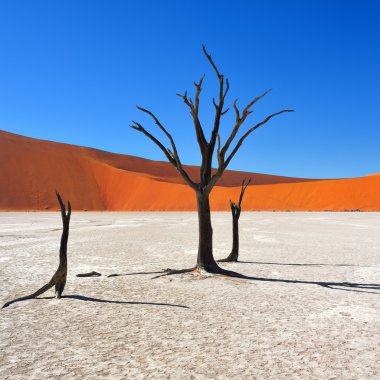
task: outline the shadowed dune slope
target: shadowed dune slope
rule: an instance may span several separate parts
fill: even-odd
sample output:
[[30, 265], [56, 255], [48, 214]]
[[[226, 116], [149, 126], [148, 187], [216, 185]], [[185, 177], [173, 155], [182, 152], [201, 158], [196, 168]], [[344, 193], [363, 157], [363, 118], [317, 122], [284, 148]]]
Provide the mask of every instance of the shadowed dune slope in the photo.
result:
[[[0, 131], [0, 210], [53, 210], [57, 209], [54, 191], [58, 189], [65, 199], [70, 199], [75, 210], [132, 210], [136, 211], [149, 210], [161, 211], [196, 210], [195, 198], [192, 190], [185, 185], [175, 170], [169, 163], [152, 161], [136, 157], [110, 153], [94, 149], [47, 141], [39, 140]], [[245, 210], [351, 210], [380, 211], [380, 174], [350, 179], [324, 180], [303, 179], [233, 171], [227, 171], [212, 194], [212, 210], [229, 210], [229, 199], [237, 199], [242, 178], [252, 176], [254, 184], [247, 189], [243, 205]], [[189, 165], [187, 169], [192, 178], [196, 179], [197, 168]]]

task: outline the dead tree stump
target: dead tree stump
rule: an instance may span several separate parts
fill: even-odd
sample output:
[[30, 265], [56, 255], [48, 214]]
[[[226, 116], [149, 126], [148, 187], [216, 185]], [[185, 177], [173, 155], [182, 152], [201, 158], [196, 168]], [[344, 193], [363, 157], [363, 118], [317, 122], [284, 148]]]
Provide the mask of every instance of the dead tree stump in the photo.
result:
[[243, 180], [242, 185], [241, 191], [238, 203], [235, 203], [230, 200], [230, 205], [232, 214], [233, 228], [233, 243], [231, 252], [228, 257], [218, 261], [221, 262], [237, 262], [239, 254], [239, 228], [238, 224], [241, 212], [241, 206], [245, 191], [247, 187], [251, 181], [251, 177], [245, 185], [245, 179]]
[[71, 214], [71, 205], [68, 200], [68, 210], [66, 214], [66, 209], [64, 204], [59, 193], [57, 191], [56, 193], [57, 198], [60, 205], [62, 221], [63, 223], [63, 229], [60, 246], [59, 255], [59, 264], [58, 268], [52, 277], [50, 281], [38, 290], [32, 294], [23, 297], [17, 298], [4, 304], [3, 307], [4, 308], [16, 302], [32, 299], [37, 297], [45, 292], [54, 286], [55, 286], [55, 290], [56, 298], [61, 298], [66, 283], [67, 271], [67, 247], [69, 232], [69, 226]]

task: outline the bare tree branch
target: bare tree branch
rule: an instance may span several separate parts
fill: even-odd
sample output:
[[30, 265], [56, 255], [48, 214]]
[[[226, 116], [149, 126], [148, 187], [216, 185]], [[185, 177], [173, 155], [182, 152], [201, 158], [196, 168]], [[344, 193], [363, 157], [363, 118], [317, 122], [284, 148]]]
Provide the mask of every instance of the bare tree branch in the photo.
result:
[[135, 121], [132, 121], [133, 124], [130, 127], [142, 133], [146, 136], [152, 141], [160, 148], [167, 158], [172, 164], [176, 166], [176, 162], [175, 161], [171, 156], [167, 149], [160, 141], [151, 134], [139, 123]]
[[225, 161], [225, 168], [227, 167], [229, 163], [236, 153], [241, 146], [245, 139], [254, 131], [261, 126], [265, 124], [272, 118], [283, 113], [290, 112], [294, 112], [294, 110], [283, 110], [278, 112], [277, 112], [265, 118], [264, 120], [257, 124], [246, 132], [239, 140], [235, 147], [232, 151], [231, 153]]
[[205, 45], [202, 45], [202, 49], [208, 60], [212, 66], [215, 71], [217, 76], [218, 76], [218, 78], [222, 77], [222, 76], [219, 72], [215, 64], [212, 59], [211, 55], [207, 52]]
[[212, 160], [215, 148], [216, 141], [218, 136], [219, 132], [221, 117], [228, 112], [228, 109], [223, 112], [224, 102], [225, 98], [229, 90], [230, 85], [228, 80], [225, 81], [224, 76], [219, 71], [211, 56], [207, 51], [203, 44], [202, 49], [207, 59], [213, 68], [216, 74], [219, 81], [219, 98], [217, 103], [213, 97], [213, 103], [215, 107], [215, 113], [213, 129], [212, 130], [210, 140], [207, 147], [207, 159], [203, 160], [204, 164], [201, 169], [201, 180], [202, 185], [206, 186], [209, 181], [211, 177]]
[[219, 179], [223, 174], [228, 165], [238, 150], [241, 146], [244, 140], [255, 130], [266, 123], [272, 118], [280, 114], [287, 112], [294, 112], [294, 110], [283, 110], [269, 116], [246, 132], [239, 140], [235, 147], [231, 153], [225, 161], [223, 150], [226, 145], [226, 143], [218, 155], [218, 164], [219, 162], [218, 168], [215, 174], [211, 178], [207, 186], [209, 192], [213, 188]]
[[210, 192], [222, 175], [225, 169], [225, 165], [223, 160], [221, 157], [220, 153], [219, 152], [218, 159], [218, 168], [216, 172], [211, 178], [207, 185], [207, 188], [209, 192]]
[[225, 99], [230, 87], [230, 85], [228, 79], [226, 79], [226, 88], [224, 92], [223, 97]]
[[160, 122], [156, 116], [150, 111], [142, 107], [138, 106], [136, 106], [137, 108], [138, 109], [145, 113], [146, 113], [152, 117], [155, 122], [155, 124], [159, 126], [159, 127], [165, 134], [168, 138], [171, 144], [174, 154], [175, 157], [178, 157], [178, 154], [176, 146], [173, 138], [172, 137], [172, 136]]
[[246, 114], [248, 115], [249, 114], [253, 112], [249, 110], [254, 104], [265, 96], [270, 92], [273, 90], [271, 89], [268, 90], [259, 96], [254, 99], [245, 107], [243, 111], [243, 115]]
[[[195, 94], [193, 98], [189, 97], [187, 91], [183, 94], [177, 94], [183, 101], [189, 109], [192, 117], [201, 154], [201, 162], [199, 183], [192, 181], [182, 166], [172, 137], [153, 113], [143, 108], [137, 107], [142, 111], [150, 115], [171, 142], [171, 148], [167, 148], [140, 124], [134, 121], [131, 127], [144, 134], [160, 148], [168, 160], [179, 172], [189, 186], [195, 190], [198, 208], [199, 230], [199, 241], [197, 263], [196, 268], [213, 273], [228, 273], [218, 266], [213, 256], [211, 214], [209, 198], [211, 191], [223, 174], [232, 159], [247, 137], [255, 130], [275, 116], [285, 112], [293, 112], [289, 110], [284, 110], [271, 115], [248, 130], [236, 143], [234, 141], [242, 125], [250, 114], [255, 103], [264, 97], [270, 90], [253, 99], [244, 109], [239, 110], [236, 99], [233, 103], [236, 119], [231, 131], [224, 145], [221, 144], [220, 130], [222, 117], [230, 110], [224, 104], [230, 88], [229, 82], [219, 70], [203, 44], [202, 50], [216, 75], [219, 83], [218, 93], [213, 100], [215, 111], [210, 139], [206, 138], [199, 118], [200, 98], [204, 76], [202, 76], [198, 82], [194, 82]], [[238, 205], [230, 201], [234, 217], [237, 221], [240, 214], [240, 208], [245, 191], [251, 180], [246, 183], [244, 179]], [[219, 166], [213, 174], [212, 163], [214, 157], [215, 147]], [[170, 271], [170, 274], [181, 273], [185, 271]], [[236, 144], [230, 153], [232, 143]]]
[[[220, 73], [210, 54], [209, 54], [206, 49], [204, 44], [201, 48], [214, 70], [219, 80], [219, 101], [217, 104], [214, 98], [213, 103], [216, 109], [214, 124], [209, 145], [212, 150], [212, 154], [213, 153], [217, 136], [219, 130], [220, 122], [220, 118], [222, 114], [223, 110], [224, 100], [228, 92], [230, 86], [228, 80], [224, 81], [224, 75]], [[226, 88], [224, 91], [224, 84], [226, 81]]]
[[251, 182], [251, 178], [250, 177], [246, 184], [245, 182], [245, 178], [242, 183], [241, 191], [239, 199], [237, 206], [238, 206], [240, 210], [241, 209], [241, 205], [244, 194], [247, 187]]
[[[172, 150], [167, 148], [155, 137], [150, 133], [140, 124], [136, 122], [131, 127], [137, 130], [145, 135], [157, 145], [163, 152], [167, 158], [177, 169], [191, 187], [195, 189], [206, 189], [211, 190], [221, 176], [244, 141], [252, 132], [269, 121], [273, 117], [285, 112], [292, 112], [292, 110], [283, 110], [269, 116], [262, 121], [251, 128], [240, 138], [232, 151], [226, 159], [227, 153], [242, 125], [252, 112], [252, 106], [269, 93], [271, 89], [267, 91], [255, 98], [240, 112], [237, 104], [238, 98], [233, 103], [236, 118], [234, 126], [223, 147], [221, 145], [219, 131], [221, 119], [229, 110], [229, 108], [223, 110], [224, 102], [230, 87], [229, 81], [219, 71], [211, 56], [203, 45], [202, 50], [214, 70], [219, 81], [219, 98], [217, 102], [213, 97], [213, 103], [215, 107], [215, 114], [214, 123], [209, 143], [205, 137], [204, 132], [199, 119], [199, 107], [203, 81], [205, 76], [203, 75], [198, 82], [194, 82], [196, 90], [194, 101], [188, 97], [187, 91], [183, 94], [177, 94], [189, 108], [194, 124], [198, 143], [202, 157], [202, 161], [200, 175], [200, 185], [192, 181], [182, 166], [175, 143], [171, 135], [152, 112], [144, 108], [137, 106], [138, 109], [150, 115], [158, 126], [165, 134], [168, 138], [171, 144]], [[216, 143], [218, 143], [217, 148], [218, 169], [214, 175], [212, 175], [212, 160], [214, 153]]]
[[239, 108], [238, 110], [237, 105], [238, 98], [236, 98], [233, 103], [233, 107], [235, 111], [236, 116], [236, 120], [239, 120], [240, 118]]
[[[56, 192], [56, 196], [58, 200], [60, 207], [62, 220], [64, 221], [66, 218], [66, 211], [65, 204], [64, 204], [60, 195], [57, 190]], [[69, 202], [69, 209], [71, 215], [71, 206]]]
[[239, 130], [241, 126], [245, 121], [248, 115], [252, 113], [251, 108], [255, 103], [261, 99], [271, 91], [271, 89], [270, 89], [254, 99], [244, 108], [243, 112], [241, 117], [240, 118], [240, 113], [238, 108], [237, 105], [237, 99], [234, 101], [233, 106], [235, 110], [236, 118], [235, 125], [221, 152], [222, 156], [224, 157], [231, 144]]
[[195, 104], [195, 112], [198, 116], [199, 108], [199, 99], [202, 88], [202, 84], [205, 77], [205, 75], [203, 75], [199, 81], [198, 83], [194, 82], [195, 88], [196, 86]]
[[224, 166], [223, 165], [223, 158], [222, 158], [220, 149], [221, 147], [221, 141], [220, 136], [218, 133], [217, 140], [218, 144], [217, 145], [217, 151], [218, 167]]
[[151, 134], [139, 123], [135, 121], [131, 121], [135, 124], [130, 127], [142, 133], [146, 136], [158, 146], [165, 155], [170, 163], [177, 169], [184, 179], [188, 185], [194, 189], [197, 189], [198, 187], [196, 183], [192, 181], [187, 172], [183, 168], [180, 160], [178, 155], [174, 152], [172, 152], [168, 149], [155, 137]]
[[200, 148], [202, 156], [206, 150], [207, 146], [207, 142], [205, 137], [204, 132], [199, 119], [199, 99], [202, 87], [201, 88], [204, 77], [204, 75], [197, 84], [195, 81], [194, 84], [196, 87], [195, 106], [192, 100], [187, 97], [187, 90], [183, 95], [178, 93], [177, 94], [184, 102], [190, 109], [190, 113], [193, 119], [198, 144]]

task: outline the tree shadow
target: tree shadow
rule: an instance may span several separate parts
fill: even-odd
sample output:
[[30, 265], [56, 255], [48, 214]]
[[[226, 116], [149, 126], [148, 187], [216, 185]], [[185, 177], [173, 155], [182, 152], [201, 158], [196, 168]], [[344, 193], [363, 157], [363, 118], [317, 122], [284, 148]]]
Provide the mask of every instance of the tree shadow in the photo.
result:
[[239, 260], [235, 262], [238, 263], [251, 264], [266, 265], [270, 265], [289, 266], [336, 266], [349, 267], [354, 266], [356, 265], [346, 264], [331, 264], [311, 263], [286, 263], [266, 262], [246, 261], [241, 261]]
[[[246, 280], [264, 282], [290, 283], [297, 284], [316, 285], [327, 288], [337, 290], [351, 291], [356, 292], [374, 294], [380, 295], [380, 284], [367, 283], [338, 282], [318, 281], [296, 280], [280, 279], [256, 277], [252, 276], [247, 276], [240, 273], [220, 268], [220, 271], [214, 274], [224, 275], [230, 277], [238, 278]], [[165, 269], [160, 271], [142, 272], [133, 272], [122, 274], [109, 275], [108, 277], [119, 276], [126, 276], [146, 274], [159, 274], [159, 276], [153, 277], [153, 279], [161, 277], [194, 272], [196, 268], [180, 269], [182, 270]], [[342, 264], [291, 264], [283, 263], [261, 262], [249, 262], [239, 261], [236, 263], [251, 263], [269, 265], [278, 265], [301, 266], [326, 266], [330, 265], [335, 266], [354, 266], [356, 265]], [[377, 290], [374, 292], [365, 290]]]
[[[380, 284], [372, 283], [362, 283], [342, 282], [320, 281], [295, 280], [258, 277], [244, 275], [240, 273], [225, 269], [219, 266], [205, 272], [211, 275], [218, 275], [241, 279], [246, 280], [262, 282], [284, 283], [291, 284], [296, 284], [317, 285], [328, 289], [350, 291], [362, 293], [375, 294], [380, 295]], [[160, 272], [161, 274], [152, 278], [153, 279], [179, 274], [190, 273], [198, 271], [200, 270], [196, 268], [190, 268], [188, 269], [183, 269], [179, 270], [171, 269], [167, 269]], [[376, 290], [374, 291], [365, 291], [367, 290]]]
[[[380, 295], [380, 289], [380, 284], [370, 284], [354, 283], [342, 282], [344, 283], [324, 282], [320, 282], [319, 285], [326, 288], [338, 290], [357, 292], [362, 293], [375, 294]], [[352, 287], [358, 289], [369, 289], [378, 290], [379, 292], [371, 292], [359, 290], [351, 289], [347, 289], [345, 288], [349, 288]]]
[[[355, 292], [364, 293], [375, 294], [380, 295], [380, 284], [370, 283], [361, 283], [341, 282], [319, 281], [293, 280], [284, 279], [264, 278], [260, 277], [248, 276], [232, 271], [226, 270], [221, 268], [221, 272], [216, 274], [225, 275], [231, 277], [254, 281], [263, 282], [283, 283], [296, 284], [316, 285], [330, 289], [338, 290], [351, 291]], [[376, 290], [375, 292], [367, 291], [365, 290]]]
[[[171, 304], [167, 303], [150, 302], [136, 301], [121, 301], [113, 300], [101, 299], [90, 297], [79, 295], [62, 295], [61, 299], [62, 298], [72, 299], [82, 301], [88, 302], [107, 303], [111, 304], [132, 305], [145, 305], [158, 306], [171, 307], [184, 308], [189, 309], [189, 307], [184, 305]], [[35, 299], [53, 299], [56, 297], [51, 296], [49, 297], [39, 297]]]

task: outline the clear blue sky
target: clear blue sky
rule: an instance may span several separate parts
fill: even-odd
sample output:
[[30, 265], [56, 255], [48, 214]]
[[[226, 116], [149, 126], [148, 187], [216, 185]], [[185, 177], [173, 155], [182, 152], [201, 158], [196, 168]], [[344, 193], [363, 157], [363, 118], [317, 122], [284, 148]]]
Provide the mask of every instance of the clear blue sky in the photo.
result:
[[[193, 91], [193, 81], [205, 73], [204, 91], [201, 105], [203, 122], [209, 132], [213, 114], [212, 96], [217, 90], [217, 82], [201, 51], [201, 43], [205, 44], [223, 73], [230, 79], [231, 87], [228, 103], [238, 96], [241, 105], [271, 87], [274, 91], [259, 104], [245, 129], [269, 113], [285, 108], [295, 108], [297, 113], [281, 115], [251, 136], [231, 163], [231, 169], [304, 177], [353, 177], [380, 171], [379, 139], [380, 71], [380, 1], [351, 0], [171, 1], [98, 1], [92, 0], [42, 1], [0, 0], [0, 129], [33, 137], [81, 145], [158, 160], [166, 160], [160, 150], [128, 125], [135, 118], [156, 133], [156, 127], [133, 107], [136, 103], [154, 111], [175, 137], [184, 163], [198, 165], [199, 159], [193, 127], [186, 107], [175, 94], [186, 90]], [[233, 121], [233, 111], [221, 126], [224, 139]]]

